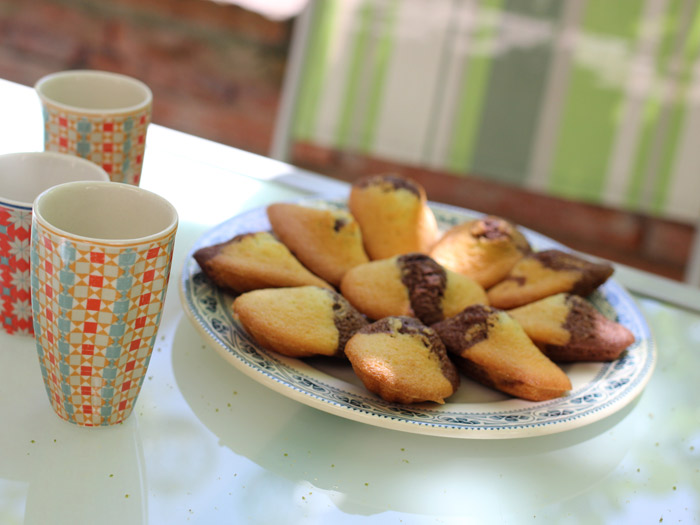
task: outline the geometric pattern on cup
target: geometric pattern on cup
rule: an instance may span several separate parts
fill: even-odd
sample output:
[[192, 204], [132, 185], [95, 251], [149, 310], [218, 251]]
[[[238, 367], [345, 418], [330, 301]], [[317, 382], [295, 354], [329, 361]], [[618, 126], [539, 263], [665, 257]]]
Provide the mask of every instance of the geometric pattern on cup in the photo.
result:
[[32, 208], [2, 204], [0, 210], [0, 324], [7, 333], [29, 335], [33, 334], [31, 304], [30, 279], [30, 262], [29, 258]]
[[151, 106], [134, 113], [108, 117], [97, 115], [69, 113], [43, 101], [42, 105], [44, 121], [44, 151], [53, 151], [75, 155], [87, 159], [100, 166], [108, 173], [112, 181], [138, 185], [142, 169], [147, 127], [150, 121]]
[[91, 426], [116, 424], [122, 421], [131, 413], [144, 379], [157, 334], [168, 282], [175, 232], [147, 244], [123, 248], [89, 245], [60, 238], [34, 221], [31, 248], [31, 280], [35, 336], [43, 380], [53, 408], [60, 417], [80, 425]]

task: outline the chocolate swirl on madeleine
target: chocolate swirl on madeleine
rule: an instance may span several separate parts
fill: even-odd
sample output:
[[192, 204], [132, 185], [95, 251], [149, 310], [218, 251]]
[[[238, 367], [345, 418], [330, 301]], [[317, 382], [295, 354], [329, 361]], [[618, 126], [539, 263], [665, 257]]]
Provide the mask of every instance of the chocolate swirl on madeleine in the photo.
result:
[[420, 190], [412, 180], [395, 175], [387, 174], [385, 175], [376, 175], [365, 177], [357, 181], [356, 185], [361, 188], [365, 188], [371, 186], [382, 186], [387, 188], [387, 190], [393, 190], [404, 189], [420, 197]]
[[599, 263], [583, 259], [573, 254], [558, 250], [546, 250], [532, 254], [532, 257], [539, 261], [542, 266], [557, 271], [575, 271], [580, 272], [580, 277], [573, 287], [570, 292], [577, 295], [587, 296], [600, 286], [607, 281], [614, 271], [613, 266], [607, 263]]
[[472, 346], [488, 338], [489, 329], [493, 326], [493, 320], [492, 315], [497, 310], [485, 305], [473, 305], [466, 308], [457, 315], [438, 323], [432, 325], [432, 327], [443, 341], [448, 350], [458, 355]]
[[333, 320], [338, 333], [338, 341], [337, 350], [339, 354], [343, 353], [348, 340], [353, 336], [355, 332], [369, 324], [365, 316], [361, 314], [344, 298], [338, 293], [330, 290], [326, 290], [333, 298]]
[[427, 255], [416, 253], [403, 255], [398, 257], [397, 262], [400, 268], [402, 282], [408, 291], [411, 307], [416, 317], [426, 324], [432, 324], [443, 319], [442, 301], [447, 283], [447, 277], [444, 268]]

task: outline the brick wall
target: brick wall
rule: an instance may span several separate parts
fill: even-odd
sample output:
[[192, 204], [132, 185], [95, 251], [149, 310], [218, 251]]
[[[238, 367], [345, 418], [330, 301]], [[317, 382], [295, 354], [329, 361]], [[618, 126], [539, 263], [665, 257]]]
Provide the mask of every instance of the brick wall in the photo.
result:
[[268, 151], [278, 103], [291, 29], [291, 22], [275, 22], [235, 6], [203, 0], [0, 0], [0, 76], [30, 86], [44, 74], [62, 69], [91, 68], [122, 72], [145, 81], [154, 92], [153, 122], [259, 153]]
[[[268, 153], [276, 115], [293, 22], [275, 22], [238, 7], [206, 0], [0, 0], [0, 77], [30, 86], [45, 73], [72, 68], [93, 68], [122, 72], [144, 80], [154, 91], [153, 121], [159, 124], [261, 154]], [[476, 177], [463, 179], [341, 152], [300, 144], [293, 149], [292, 163], [348, 181], [369, 172], [392, 171], [407, 174], [423, 183], [431, 199], [504, 216], [548, 235], [572, 247], [681, 280], [694, 230], [694, 226], [555, 199], [499, 185]]]

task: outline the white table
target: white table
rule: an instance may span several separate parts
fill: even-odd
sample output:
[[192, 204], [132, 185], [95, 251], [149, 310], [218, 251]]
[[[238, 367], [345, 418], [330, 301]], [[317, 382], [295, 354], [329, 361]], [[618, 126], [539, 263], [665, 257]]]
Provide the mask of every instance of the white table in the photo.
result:
[[[172, 277], [158, 340], [135, 412], [124, 424], [111, 428], [83, 429], [60, 420], [51, 409], [41, 380], [33, 339], [0, 333], [0, 524], [95, 523], [164, 524], [187, 523], [404, 523], [697, 523], [700, 513], [700, 314], [691, 308], [700, 303], [696, 290], [628, 268], [618, 268], [618, 278], [655, 295], [677, 296], [687, 308], [639, 294], [635, 296], [655, 335], [659, 356], [656, 372], [642, 395], [622, 412], [577, 430], [532, 438], [501, 440], [451, 439], [394, 431], [352, 421], [308, 407], [270, 390], [236, 370], [203, 340], [183, 312], [177, 288], [182, 263], [195, 240], [211, 227], [240, 212], [275, 201], [315, 194], [343, 196], [347, 186], [275, 161], [153, 125], [149, 132], [142, 186], [162, 194], [177, 207], [181, 221], [177, 238]], [[41, 117], [33, 90], [0, 80], [0, 153], [41, 150]]]

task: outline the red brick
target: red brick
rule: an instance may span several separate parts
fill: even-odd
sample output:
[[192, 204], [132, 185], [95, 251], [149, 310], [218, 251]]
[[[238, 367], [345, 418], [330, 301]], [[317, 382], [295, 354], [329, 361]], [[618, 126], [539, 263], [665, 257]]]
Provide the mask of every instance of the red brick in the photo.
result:
[[142, 18], [148, 18], [156, 20], [170, 19], [179, 20], [187, 20], [190, 27], [210, 33], [229, 33], [235, 35], [239, 39], [249, 39], [257, 43], [268, 45], [287, 45], [291, 27], [291, 22], [279, 22], [271, 20], [232, 4], [228, 4], [207, 0], [119, 0], [111, 3], [119, 5], [120, 9], [129, 9], [139, 13]]

